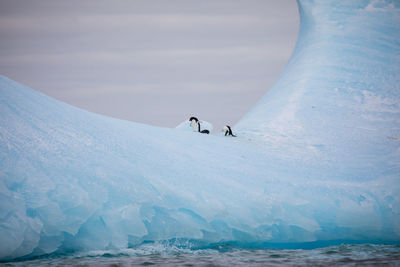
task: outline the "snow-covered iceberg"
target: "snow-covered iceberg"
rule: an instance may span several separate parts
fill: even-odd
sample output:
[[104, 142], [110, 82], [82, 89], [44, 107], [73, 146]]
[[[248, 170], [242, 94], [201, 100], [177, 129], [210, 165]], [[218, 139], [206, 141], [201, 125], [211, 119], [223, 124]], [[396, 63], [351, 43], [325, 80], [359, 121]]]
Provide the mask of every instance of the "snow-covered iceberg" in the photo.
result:
[[400, 5], [398, 1], [324, 1], [301, 0], [299, 4], [301, 27], [298, 43], [287, 67], [276, 84], [234, 128], [237, 138], [228, 138], [218, 135], [204, 135], [173, 129], [160, 128], [114, 119], [84, 111], [55, 100], [4, 77], [0, 77], [0, 260], [6, 260], [55, 253], [133, 247], [142, 243], [161, 240], [193, 248], [228, 242], [245, 246], [303, 247], [333, 244], [337, 242], [400, 242]]

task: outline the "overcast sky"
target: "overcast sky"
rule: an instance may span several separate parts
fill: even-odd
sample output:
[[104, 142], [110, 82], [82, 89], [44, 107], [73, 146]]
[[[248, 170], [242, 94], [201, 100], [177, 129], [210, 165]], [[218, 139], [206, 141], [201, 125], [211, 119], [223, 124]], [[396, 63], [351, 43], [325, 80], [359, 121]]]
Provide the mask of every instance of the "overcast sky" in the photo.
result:
[[299, 24], [296, 0], [140, 0], [112, 1], [92, 0], [45, 0], [28, 1], [22, 0], [0, 0], [0, 73], [10, 78], [62, 101], [87, 110], [118, 118], [165, 127], [173, 127], [193, 115], [210, 122], [218, 129], [225, 124], [234, 125], [274, 83], [288, 60], [295, 45]]

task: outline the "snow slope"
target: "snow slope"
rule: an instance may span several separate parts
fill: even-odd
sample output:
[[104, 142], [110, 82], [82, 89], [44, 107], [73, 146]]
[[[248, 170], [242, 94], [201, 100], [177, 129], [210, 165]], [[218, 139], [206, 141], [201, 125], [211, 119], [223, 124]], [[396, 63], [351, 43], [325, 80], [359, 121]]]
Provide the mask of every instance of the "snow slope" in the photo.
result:
[[299, 1], [301, 29], [297, 46], [287, 67], [278, 82], [234, 129], [239, 137], [233, 138], [216, 135], [204, 135], [188, 131], [160, 128], [115, 119], [87, 112], [50, 98], [4, 77], [0, 76], [0, 260], [54, 253], [133, 247], [144, 242], [165, 240], [174, 244], [196, 248], [227, 242], [248, 246], [306, 247], [310, 244], [327, 245], [339, 242], [400, 242], [400, 107], [399, 72], [400, 40], [399, 1], [311, 1]]

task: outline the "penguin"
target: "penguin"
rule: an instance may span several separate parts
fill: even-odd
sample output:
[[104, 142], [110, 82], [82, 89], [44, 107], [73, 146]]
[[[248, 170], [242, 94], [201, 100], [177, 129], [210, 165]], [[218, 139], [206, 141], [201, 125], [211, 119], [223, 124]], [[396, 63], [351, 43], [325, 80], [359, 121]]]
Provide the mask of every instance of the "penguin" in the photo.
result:
[[201, 130], [200, 133], [207, 134], [211, 133], [208, 131], [210, 130], [204, 129], [206, 130]]
[[230, 126], [227, 125], [223, 127], [223, 131], [225, 132], [225, 136], [229, 136], [236, 137], [236, 135], [234, 135], [232, 131]]
[[197, 118], [196, 117], [192, 117], [188, 120], [190, 121], [190, 125], [193, 129], [194, 132], [200, 132], [200, 125]]
[[199, 132], [204, 134], [208, 134], [210, 133], [209, 130], [202, 130], [200, 129], [200, 125], [199, 121], [196, 117], [192, 117], [188, 120], [190, 121], [190, 126], [193, 128], [194, 132]]

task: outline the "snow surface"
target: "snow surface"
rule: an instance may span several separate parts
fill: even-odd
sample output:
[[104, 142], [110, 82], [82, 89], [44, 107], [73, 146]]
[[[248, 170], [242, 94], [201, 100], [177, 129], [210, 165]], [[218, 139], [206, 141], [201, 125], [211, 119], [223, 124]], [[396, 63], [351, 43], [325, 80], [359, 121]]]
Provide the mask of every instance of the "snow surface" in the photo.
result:
[[111, 118], [84, 111], [53, 99], [0, 75], [0, 259], [5, 260], [55, 253], [134, 247], [145, 242], [166, 241], [191, 248], [205, 247], [228, 242], [245, 246], [273, 246], [282, 247], [336, 244], [340, 239], [344, 242], [400, 242], [400, 5], [398, 1], [355, 0], [351, 1], [301, 0], [299, 4], [301, 27], [298, 43], [287, 67], [276, 84], [232, 130], [239, 136], [232, 138], [216, 135], [205, 135], [177, 129], [160, 128]]

